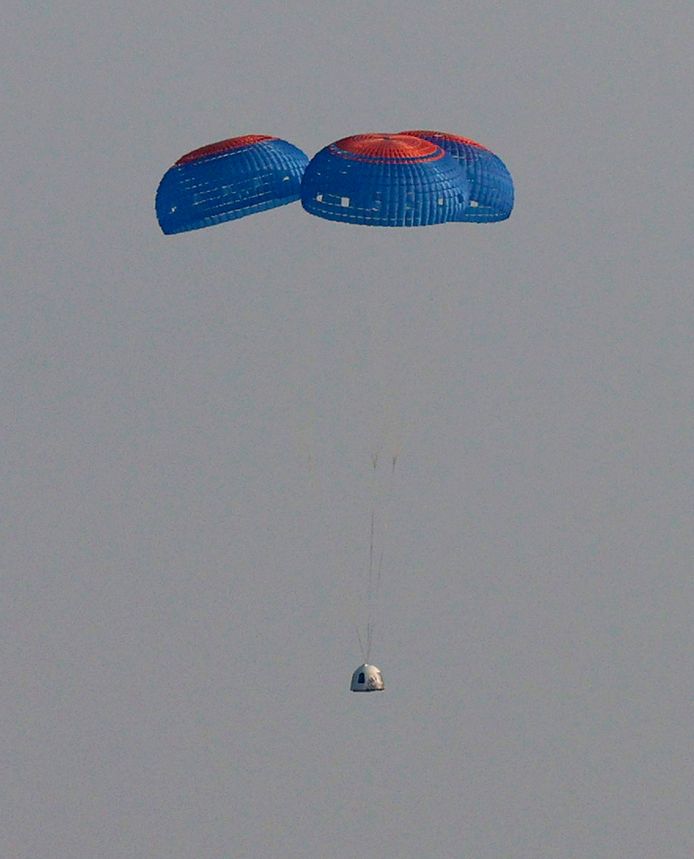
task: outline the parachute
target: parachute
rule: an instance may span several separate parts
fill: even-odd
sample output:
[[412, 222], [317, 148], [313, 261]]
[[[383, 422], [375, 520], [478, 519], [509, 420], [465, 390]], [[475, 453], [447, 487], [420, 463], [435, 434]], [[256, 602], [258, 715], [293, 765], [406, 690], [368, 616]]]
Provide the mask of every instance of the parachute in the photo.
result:
[[330, 220], [377, 226], [423, 226], [457, 220], [468, 205], [470, 190], [469, 181], [455, 160], [441, 146], [418, 137], [401, 134], [363, 134], [345, 138], [330, 144], [311, 159], [304, 174], [301, 187], [302, 206], [310, 213]]
[[156, 214], [163, 233], [171, 234], [194, 230], [300, 200], [305, 211], [324, 219], [362, 225], [395, 227], [436, 225], [448, 222], [486, 223], [508, 219], [514, 206], [513, 178], [500, 158], [477, 141], [446, 132], [415, 130], [396, 133], [359, 134], [337, 140], [320, 150], [310, 161], [304, 152], [284, 139], [260, 134], [235, 137], [199, 148], [179, 158], [163, 177], [156, 193]]
[[166, 172], [159, 185], [156, 196], [156, 213], [162, 231], [167, 235], [198, 229], [290, 203], [299, 199], [301, 178], [309, 159], [301, 150], [285, 140], [267, 135], [255, 134], [231, 138], [199, 148], [183, 156]]
[[466, 222], [488, 223], [507, 219], [511, 213], [514, 201], [514, 189], [511, 175], [501, 159], [481, 144], [471, 139], [444, 132], [420, 130], [403, 132], [401, 133], [431, 141], [445, 150], [460, 164], [470, 182], [470, 203], [454, 220]]

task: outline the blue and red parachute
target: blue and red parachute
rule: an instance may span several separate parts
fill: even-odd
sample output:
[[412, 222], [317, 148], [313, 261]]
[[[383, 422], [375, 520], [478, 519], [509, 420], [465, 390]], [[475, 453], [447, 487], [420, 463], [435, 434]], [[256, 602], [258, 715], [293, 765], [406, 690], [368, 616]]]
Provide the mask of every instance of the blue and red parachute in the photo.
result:
[[440, 146], [420, 138], [399, 134], [366, 134], [345, 138], [327, 146], [313, 157], [305, 170], [301, 185], [301, 199], [304, 209], [310, 213], [331, 220], [379, 226], [416, 226], [442, 223], [454, 220], [469, 203], [469, 182], [455, 161]]
[[232, 138], [197, 149], [181, 157], [164, 175], [157, 190], [156, 201], [157, 218], [164, 233], [173, 234], [205, 227], [299, 200], [301, 179], [308, 162], [307, 156], [295, 146], [279, 138], [257, 134]]
[[163, 176], [156, 194], [156, 214], [163, 233], [170, 234], [198, 229], [299, 200], [308, 213], [333, 221], [372, 226], [420, 226], [453, 222], [492, 222], [510, 217], [515, 195], [511, 175], [499, 157], [474, 140], [443, 132], [419, 130], [396, 133], [361, 134], [343, 138], [321, 149], [311, 160], [296, 146], [280, 138], [258, 134], [235, 137], [194, 150], [180, 158]]
[[511, 213], [514, 201], [514, 191], [512, 178], [508, 170], [500, 158], [485, 147], [473, 140], [448, 133], [434, 131], [418, 130], [402, 132], [401, 134], [415, 136], [433, 142], [445, 151], [458, 163], [465, 173], [470, 183], [470, 201], [455, 220], [466, 222], [492, 222], [507, 219]]

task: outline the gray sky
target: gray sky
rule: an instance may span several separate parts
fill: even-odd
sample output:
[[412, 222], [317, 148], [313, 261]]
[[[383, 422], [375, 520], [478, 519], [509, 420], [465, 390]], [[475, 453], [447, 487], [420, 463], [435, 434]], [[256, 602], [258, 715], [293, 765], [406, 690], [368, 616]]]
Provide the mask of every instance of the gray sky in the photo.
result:
[[[0, 855], [14, 859], [202, 859], [271, 857], [337, 859], [692, 859], [692, 731], [692, 98], [694, 11], [689, 2], [413, 3], [319, 2], [73, 3], [11, 4], [2, 29], [5, 195], [2, 327], [2, 825]], [[517, 209], [506, 224], [373, 231], [322, 221], [292, 205], [204, 231], [164, 238], [152, 213], [156, 184], [176, 157], [206, 143], [241, 133], [277, 133], [309, 153], [346, 134], [432, 127], [474, 137], [502, 155], [516, 179]], [[363, 583], [372, 495], [369, 454], [381, 437], [403, 442], [390, 500], [374, 660], [386, 675], [385, 695], [351, 695], [346, 689], [360, 655], [352, 623]]]

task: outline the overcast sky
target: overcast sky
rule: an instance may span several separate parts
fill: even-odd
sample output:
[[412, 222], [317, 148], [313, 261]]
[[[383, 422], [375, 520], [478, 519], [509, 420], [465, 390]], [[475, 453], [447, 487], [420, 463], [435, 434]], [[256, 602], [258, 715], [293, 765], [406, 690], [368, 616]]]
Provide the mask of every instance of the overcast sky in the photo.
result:
[[[691, 859], [693, 854], [692, 493], [692, 175], [694, 10], [690, 2], [290, 2], [11, 2], [2, 27], [4, 204], [2, 270], [2, 784], [0, 854], [8, 859], [423, 859]], [[310, 217], [296, 204], [209, 229], [164, 238], [153, 213], [155, 187], [170, 164], [190, 149], [230, 136], [259, 132], [284, 137], [310, 154], [346, 134], [428, 127], [470, 136], [500, 154], [515, 177], [516, 209], [507, 223], [392, 230], [359, 228]], [[388, 687], [383, 695], [350, 695], [349, 677], [361, 658], [353, 623], [364, 621], [364, 577], [372, 504], [377, 504], [384, 563], [373, 657]], [[377, 446], [401, 451], [393, 481], [373, 485], [370, 455]]]

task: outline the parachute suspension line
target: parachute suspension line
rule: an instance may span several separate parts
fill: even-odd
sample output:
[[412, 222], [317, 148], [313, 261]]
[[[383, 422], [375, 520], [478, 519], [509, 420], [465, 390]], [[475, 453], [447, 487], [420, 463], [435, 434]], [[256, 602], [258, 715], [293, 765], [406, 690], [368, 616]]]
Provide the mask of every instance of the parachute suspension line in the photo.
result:
[[360, 650], [364, 664], [368, 662], [368, 655], [367, 651], [364, 646], [362, 639], [361, 632], [357, 623], [355, 623], [355, 628], [359, 642]]
[[[367, 614], [364, 640], [357, 626], [360, 647], [367, 663], [369, 662], [374, 638], [375, 620], [383, 569], [386, 537], [388, 530], [390, 501], [393, 490], [393, 477], [395, 473], [399, 452], [394, 453], [391, 458], [390, 468], [380, 486], [376, 473], [380, 450], [370, 455], [374, 474], [373, 494], [375, 499], [370, 513], [368, 568], [366, 599]], [[383, 497], [379, 500], [379, 489], [383, 490]]]
[[368, 574], [369, 594], [371, 590], [373, 580], [374, 558], [374, 548], [375, 526], [375, 509], [372, 509], [370, 523], [369, 561]]
[[372, 637], [372, 618], [374, 606], [374, 568], [375, 512], [375, 507], [371, 510], [370, 525], [369, 556], [367, 591], [366, 599], [367, 603], [366, 647], [366, 656], [365, 661], [368, 663], [370, 656]]
[[382, 571], [384, 552], [384, 547], [382, 547], [380, 553], [376, 571], [375, 584], [375, 591], [377, 595], [379, 591]]

